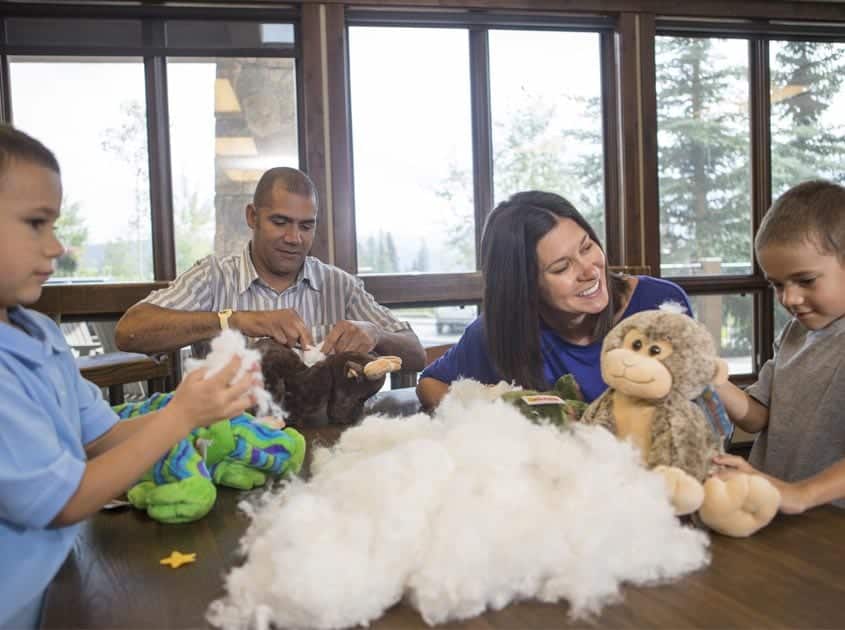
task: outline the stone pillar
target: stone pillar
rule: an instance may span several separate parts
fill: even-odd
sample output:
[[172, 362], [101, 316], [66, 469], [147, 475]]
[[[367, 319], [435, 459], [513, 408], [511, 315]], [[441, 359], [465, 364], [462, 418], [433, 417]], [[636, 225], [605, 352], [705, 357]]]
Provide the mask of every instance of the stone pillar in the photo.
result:
[[215, 224], [214, 253], [219, 256], [239, 253], [243, 244], [251, 236], [244, 215], [246, 205], [251, 202], [256, 183], [263, 172], [275, 166], [299, 167], [295, 69], [294, 60], [285, 58], [240, 58], [236, 59], [218, 59], [217, 64], [217, 82], [227, 81], [236, 99], [225, 107], [219, 100], [215, 111], [216, 127], [215, 184]]

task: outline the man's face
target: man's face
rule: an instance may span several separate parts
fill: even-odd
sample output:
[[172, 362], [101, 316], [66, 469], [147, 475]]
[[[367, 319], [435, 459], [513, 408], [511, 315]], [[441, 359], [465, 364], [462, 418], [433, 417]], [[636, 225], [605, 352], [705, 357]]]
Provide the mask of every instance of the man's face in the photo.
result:
[[269, 198], [261, 202], [261, 206], [248, 205], [246, 214], [248, 224], [253, 231], [252, 246], [253, 261], [258, 271], [289, 279], [297, 274], [312, 246], [316, 227], [317, 209], [313, 198], [291, 193], [279, 185], [275, 185]]

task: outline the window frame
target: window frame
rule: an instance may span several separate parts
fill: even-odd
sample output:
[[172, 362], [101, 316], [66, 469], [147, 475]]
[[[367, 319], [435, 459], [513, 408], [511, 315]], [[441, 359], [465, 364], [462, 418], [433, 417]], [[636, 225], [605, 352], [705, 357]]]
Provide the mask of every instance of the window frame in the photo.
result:
[[[655, 35], [692, 35], [747, 38], [749, 45], [752, 229], [755, 233], [771, 200], [771, 144], [769, 86], [769, 41], [786, 40], [845, 42], [845, 21], [840, 4], [808, 1], [764, 2], [744, 0], [730, 4], [731, 15], [718, 14], [726, 5], [696, 0], [672, 6], [670, 16], [658, 13], [666, 5], [648, 0], [608, 0], [597, 10], [594, 0], [568, 1], [565, 14], [555, 11], [560, 5], [543, 0], [500, 0], [493, 11], [489, 0], [458, 0], [444, 4], [441, 0], [417, 0], [412, 11], [404, 0], [387, 0], [374, 10], [372, 0], [348, 0], [343, 4], [303, 0], [295, 6], [271, 7], [259, 5], [245, 8], [214, 0], [200, 6], [117, 4], [50, 5], [1, 2], [5, 17], [139, 18], [152, 23], [169, 19], [282, 21], [294, 23], [300, 161], [316, 183], [327, 220], [319, 221], [313, 254], [355, 273], [355, 232], [349, 92], [347, 27], [360, 19], [371, 25], [452, 26], [470, 29], [475, 66], [483, 66], [486, 28], [560, 28], [562, 24], [613, 23], [613, 28], [601, 34], [602, 118], [605, 158], [606, 251], [611, 264], [646, 267], [660, 275], [657, 145], [657, 117], [654, 48]], [[74, 304], [94, 317], [98, 311], [117, 310], [174, 276], [175, 256], [167, 122], [156, 112], [157, 128], [149, 130], [150, 176], [156, 283], [45, 287], [45, 300], [55, 308]], [[481, 298], [481, 276], [477, 273], [364, 276], [365, 287], [387, 306], [412, 306], [479, 302]], [[691, 294], [752, 293], [754, 301], [754, 373], [772, 355], [774, 297], [754, 256], [751, 275], [671, 278]], [[11, 120], [8, 50], [4, 28], [0, 29], [0, 120]], [[473, 147], [474, 170], [490, 169], [489, 122], [473, 113], [473, 129], [479, 125], [479, 143], [486, 151]], [[166, 69], [150, 61], [147, 82], [166, 86]], [[486, 193], [492, 195], [490, 183], [475, 177], [477, 208]], [[488, 79], [475, 79], [472, 99], [483, 99]], [[159, 92], [148, 112], [166, 110], [166, 92]], [[476, 211], [476, 240], [487, 211]], [[214, 48], [193, 51], [198, 57], [215, 55]], [[733, 377], [738, 383], [753, 381], [754, 374]], [[87, 52], [69, 48], [67, 55]]]
[[347, 9], [342, 34], [345, 71], [343, 75], [345, 100], [342, 104], [335, 100], [330, 103], [330, 117], [336, 122], [336, 132], [344, 136], [343, 152], [333, 152], [333, 171], [349, 182], [349, 196], [343, 208], [334, 205], [335, 264], [352, 273], [357, 273], [357, 249], [354, 216], [354, 194], [353, 156], [350, 100], [348, 35], [350, 27], [452, 28], [468, 32], [469, 58], [473, 186], [476, 269], [470, 272], [411, 274], [362, 274], [365, 285], [379, 300], [391, 306], [445, 305], [452, 303], [478, 303], [482, 296], [480, 265], [482, 229], [487, 216], [493, 207], [493, 158], [489, 55], [489, 30], [520, 30], [588, 32], [597, 34], [600, 39], [603, 157], [605, 168], [605, 220], [608, 227], [607, 249], [610, 261], [620, 261], [618, 239], [610, 236], [619, 224], [619, 174], [612, 156], [617, 154], [619, 144], [616, 111], [617, 97], [615, 39], [616, 21], [612, 16], [550, 13], [544, 14], [505, 14], [494, 11], [396, 11], [376, 9]]
[[[772, 203], [771, 180], [771, 117], [769, 44], [773, 40], [784, 40], [830, 42], [845, 42], [845, 34], [842, 29], [845, 24], [830, 25], [772, 20], [696, 20], [672, 18], [658, 18], [655, 24], [655, 36], [730, 38], [748, 41], [749, 77], [749, 127], [751, 179], [751, 223], [752, 235], [756, 235], [763, 217]], [[672, 276], [671, 281], [678, 283], [689, 295], [726, 294], [753, 295], [752, 353], [752, 373], [731, 376], [739, 384], [752, 384], [763, 364], [773, 356], [775, 299], [773, 291], [766, 280], [752, 247], [752, 273], [739, 275], [703, 276]], [[659, 274], [660, 266], [659, 232], [660, 226], [659, 204], [651, 208], [645, 224], [652, 240], [658, 245], [649, 252], [650, 267]], [[655, 153], [655, 170], [653, 180], [657, 182], [657, 162]], [[655, 111], [656, 122], [656, 97], [650, 105]], [[652, 40], [651, 46], [653, 58], [655, 44]]]
[[[141, 57], [144, 63], [148, 153], [151, 233], [153, 264], [153, 281], [130, 283], [141, 292], [148, 286], [151, 292], [159, 283], [176, 278], [176, 258], [167, 81], [167, 59], [182, 57], [244, 57], [293, 58], [296, 66], [297, 118], [300, 163], [305, 164], [303, 101], [302, 37], [299, 11], [289, 7], [274, 9], [239, 9], [223, 7], [71, 6], [19, 5], [4, 5], [5, 12], [0, 21], [0, 113], [3, 121], [14, 121], [11, 98], [13, 88], [9, 76], [9, 56], [34, 56], [50, 58], [94, 56], [115, 58], [126, 57]], [[47, 18], [58, 21], [70, 19], [115, 19], [138, 20], [141, 25], [143, 42], [138, 46], [52, 46], [42, 43], [19, 45], [8, 44], [6, 40], [6, 21], [10, 18]], [[274, 22], [292, 23], [294, 30], [294, 45], [285, 47], [257, 48], [194, 47], [166, 44], [166, 24], [173, 21]], [[73, 300], [73, 294], [82, 292], [81, 283], [74, 286], [44, 286], [45, 298], [51, 303]], [[104, 290], [117, 290], [126, 283], [105, 283], [98, 285]]]

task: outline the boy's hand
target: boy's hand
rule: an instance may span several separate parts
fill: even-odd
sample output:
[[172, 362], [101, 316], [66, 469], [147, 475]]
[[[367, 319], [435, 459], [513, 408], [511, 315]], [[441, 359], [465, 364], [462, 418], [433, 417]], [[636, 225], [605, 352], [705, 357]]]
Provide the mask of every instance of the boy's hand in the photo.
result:
[[201, 368], [187, 374], [175, 391], [168, 409], [187, 425], [189, 430], [214, 423], [218, 420], [237, 416], [256, 403], [249, 391], [251, 387], [261, 382], [257, 366], [232, 383], [241, 365], [241, 357], [235, 356], [222, 370], [209, 378], [204, 378], [208, 370]]
[[748, 463], [744, 458], [731, 455], [720, 455], [715, 457], [713, 461], [726, 469], [716, 473], [719, 478], [726, 479], [740, 473], [758, 475], [765, 478], [781, 493], [780, 512], [787, 514], [800, 514], [807, 510], [806, 499], [803, 492], [803, 487], [800, 482], [790, 483], [760, 472]]

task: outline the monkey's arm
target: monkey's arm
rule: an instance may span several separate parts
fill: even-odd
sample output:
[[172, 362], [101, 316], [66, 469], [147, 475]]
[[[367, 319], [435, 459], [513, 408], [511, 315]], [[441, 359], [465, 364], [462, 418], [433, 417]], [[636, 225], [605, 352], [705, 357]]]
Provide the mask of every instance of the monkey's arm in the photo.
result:
[[704, 481], [713, 465], [713, 458], [720, 454], [720, 443], [701, 410], [693, 403], [683, 400], [677, 400], [658, 409], [653, 426], [652, 446], [647, 461], [648, 467], [665, 466], [673, 466], [679, 468], [699, 481]]
[[616, 425], [613, 414], [612, 395], [613, 389], [607, 389], [601, 396], [593, 401], [581, 416], [580, 421], [585, 424], [598, 425], [603, 427], [616, 435]]

